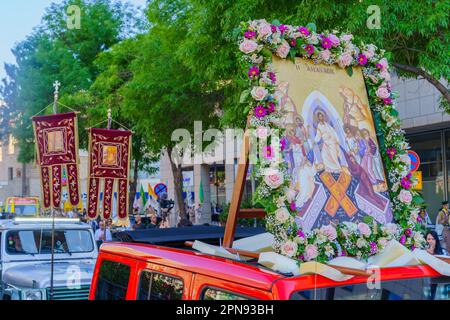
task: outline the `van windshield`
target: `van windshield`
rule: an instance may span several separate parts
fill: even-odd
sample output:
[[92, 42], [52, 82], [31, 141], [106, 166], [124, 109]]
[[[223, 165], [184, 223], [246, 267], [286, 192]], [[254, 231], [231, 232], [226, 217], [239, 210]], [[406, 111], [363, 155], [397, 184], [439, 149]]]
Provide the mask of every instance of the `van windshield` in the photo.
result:
[[[6, 236], [6, 250], [8, 254], [16, 255], [27, 254], [33, 255], [38, 254], [51, 254], [52, 244], [52, 233], [50, 229], [42, 229], [38, 230], [25, 230], [9, 231]], [[94, 245], [91, 233], [87, 230], [55, 230], [54, 243], [54, 254], [69, 253], [81, 253], [93, 251]]]
[[[37, 208], [36, 205], [15, 205], [14, 210], [15, 215], [18, 216], [36, 216], [37, 212]], [[8, 206], [8, 212], [12, 212], [12, 210], [11, 206], [12, 205]]]

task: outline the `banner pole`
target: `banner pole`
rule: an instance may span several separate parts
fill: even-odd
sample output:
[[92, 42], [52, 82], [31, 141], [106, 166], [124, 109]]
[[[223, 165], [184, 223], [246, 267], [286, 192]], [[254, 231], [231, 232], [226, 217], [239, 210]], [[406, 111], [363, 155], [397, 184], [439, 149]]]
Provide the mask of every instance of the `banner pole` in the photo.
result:
[[[52, 225], [52, 231], [51, 252], [51, 265], [50, 286], [50, 299], [48, 300], [53, 300], [54, 294], [54, 249], [55, 227], [55, 209], [51, 203]], [[53, 84], [54, 89], [55, 89], [54, 93], [53, 114], [57, 114], [57, 108], [58, 100], [59, 88], [61, 84], [57, 79]]]

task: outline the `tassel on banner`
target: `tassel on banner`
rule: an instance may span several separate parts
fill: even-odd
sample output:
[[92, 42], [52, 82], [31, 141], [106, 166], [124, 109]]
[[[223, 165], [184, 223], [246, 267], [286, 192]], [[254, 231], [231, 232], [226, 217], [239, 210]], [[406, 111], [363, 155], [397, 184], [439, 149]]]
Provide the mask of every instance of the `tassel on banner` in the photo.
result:
[[104, 184], [104, 191], [103, 206], [104, 210], [103, 211], [103, 215], [104, 219], [109, 219], [111, 216], [112, 201], [114, 184], [114, 179], [112, 179], [106, 178]]
[[95, 219], [97, 216], [98, 199], [99, 195], [99, 182], [100, 184], [99, 178], [90, 178], [89, 180], [89, 184], [88, 211], [88, 215], [90, 219]]
[[54, 165], [50, 168], [52, 168], [52, 204], [54, 208], [60, 208], [61, 202], [62, 183], [61, 178], [61, 172], [62, 168], [61, 165]]
[[120, 179], [119, 181], [118, 194], [118, 215], [120, 219], [125, 219], [127, 216], [128, 199], [127, 192], [127, 180], [125, 179]]
[[51, 197], [50, 180], [50, 176], [49, 167], [45, 166], [41, 167], [41, 179], [42, 195], [43, 199], [42, 203], [44, 209], [49, 209], [51, 206]]
[[80, 200], [79, 195], [78, 174], [78, 169], [76, 164], [68, 164], [66, 168], [68, 182], [69, 196], [70, 202], [73, 207], [77, 207], [79, 204]]

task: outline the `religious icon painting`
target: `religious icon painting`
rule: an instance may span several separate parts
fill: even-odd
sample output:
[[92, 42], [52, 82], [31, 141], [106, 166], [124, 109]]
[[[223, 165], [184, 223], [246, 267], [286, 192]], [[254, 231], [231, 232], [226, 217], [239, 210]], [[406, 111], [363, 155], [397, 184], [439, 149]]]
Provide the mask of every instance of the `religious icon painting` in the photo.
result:
[[37, 162], [40, 168], [42, 199], [42, 207], [45, 209], [52, 208], [61, 208], [62, 188], [66, 183], [69, 193], [69, 200], [72, 206], [78, 206], [80, 199], [79, 193], [78, 152], [78, 131], [76, 113], [59, 114], [33, 117], [33, 126], [36, 144]]
[[345, 70], [333, 65], [315, 64], [310, 61], [297, 58], [294, 64], [290, 61], [274, 57], [273, 62], [277, 75], [277, 89], [275, 96], [284, 114], [283, 120], [286, 131], [286, 146], [283, 155], [291, 179], [289, 189], [295, 192], [296, 223], [307, 231], [323, 225], [334, 224], [345, 221], [362, 221], [367, 214], [380, 223], [384, 224], [392, 221], [393, 217], [385, 173], [372, 114], [370, 109], [361, 67], [354, 67], [353, 76], [349, 75]]
[[[123, 130], [113, 130], [107, 129], [91, 128], [89, 134], [89, 179], [88, 184], [89, 196], [87, 201], [88, 213], [89, 218], [94, 219], [97, 217], [100, 206], [102, 209], [103, 217], [106, 219], [116, 215], [121, 219], [127, 218], [128, 202], [128, 177], [131, 153], [131, 132]], [[113, 196], [116, 191], [118, 195], [116, 199]], [[114, 207], [118, 212], [112, 212]], [[117, 201], [115, 206], [112, 201]], [[102, 198], [99, 197], [102, 193]]]

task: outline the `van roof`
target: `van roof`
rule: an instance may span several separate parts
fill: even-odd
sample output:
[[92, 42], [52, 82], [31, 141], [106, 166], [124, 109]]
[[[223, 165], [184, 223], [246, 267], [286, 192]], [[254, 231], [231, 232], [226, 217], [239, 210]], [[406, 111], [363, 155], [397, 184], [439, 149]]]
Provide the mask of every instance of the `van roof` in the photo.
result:
[[208, 276], [226, 280], [231, 282], [244, 283], [249, 286], [260, 289], [269, 291], [274, 281], [285, 277], [285, 276], [258, 265], [254, 265], [247, 263], [210, 255], [188, 250], [145, 244], [140, 244], [117, 242], [103, 243], [99, 251], [145, 261], [157, 260], [158, 264], [185, 270], [196, 273], [203, 274]]
[[[193, 251], [155, 245], [117, 242], [109, 242], [102, 245], [99, 252], [102, 252], [145, 261], [155, 261], [159, 264], [209, 276], [237, 283], [242, 283], [252, 287], [268, 291], [272, 290], [272, 286], [276, 280], [277, 285], [285, 286], [286, 285], [293, 290], [299, 290], [309, 287], [330, 287], [360, 283], [367, 281], [367, 277], [356, 276], [346, 281], [340, 282], [336, 282], [321, 276], [318, 278], [314, 275], [291, 276], [277, 273], [262, 266], [201, 253]], [[414, 266], [382, 268], [380, 272], [381, 281], [389, 281], [403, 279], [441, 276], [440, 274], [427, 265]]]

